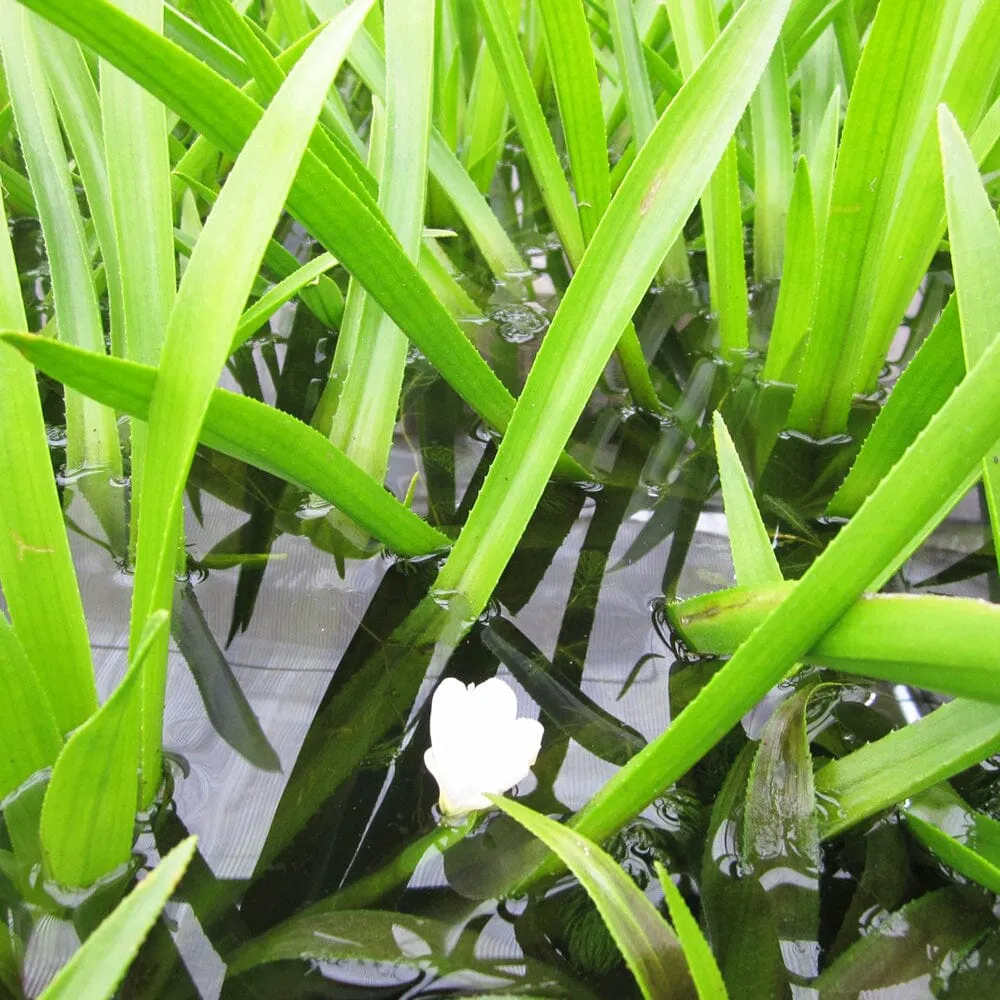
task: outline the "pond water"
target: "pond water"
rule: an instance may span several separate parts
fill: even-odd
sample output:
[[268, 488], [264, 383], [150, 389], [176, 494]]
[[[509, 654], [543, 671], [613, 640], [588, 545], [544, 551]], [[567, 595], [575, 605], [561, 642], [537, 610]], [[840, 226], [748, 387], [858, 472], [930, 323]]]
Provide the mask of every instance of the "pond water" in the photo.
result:
[[[166, 798], [139, 831], [138, 856], [152, 862], [190, 831], [199, 834], [199, 856], [121, 989], [128, 997], [392, 997], [498, 995], [632, 997], [637, 990], [592, 905], [573, 878], [563, 876], [524, 895], [498, 900], [539, 853], [537, 844], [501, 816], [485, 815], [467, 832], [438, 827], [437, 788], [424, 766], [430, 695], [443, 675], [478, 682], [498, 672], [517, 690], [521, 713], [541, 718], [548, 734], [533, 775], [516, 789], [524, 803], [561, 819], [576, 811], [692, 698], [718, 665], [681, 647], [664, 623], [663, 601], [731, 586], [734, 577], [711, 440], [710, 414], [721, 407], [751, 474], [786, 577], [801, 574], [837, 528], [818, 516], [855, 450], [850, 440], [816, 443], [770, 433], [789, 398], [782, 387], [758, 384], [752, 358], [736, 377], [711, 354], [712, 325], [697, 287], [649, 295], [636, 323], [662, 395], [674, 403], [673, 418], [659, 424], [631, 410], [614, 364], [575, 432], [573, 450], [602, 482], [551, 484], [485, 614], [453, 653], [432, 643], [401, 648], [391, 634], [425, 596], [438, 563], [353, 552], [328, 529], [327, 508], [264, 473], [202, 448], [189, 481], [186, 531], [189, 571], [179, 586], [165, 725], [170, 777]], [[939, 702], [921, 693], [810, 669], [769, 698], [686, 776], [606, 845], [658, 904], [654, 860], [673, 872], [695, 913], [706, 914], [717, 944], [748, 963], [745, 996], [812, 996], [816, 971], [890, 912], [932, 889], [942, 889], [934, 918], [944, 940], [978, 913], [959, 883], [888, 818], [878, 819], [824, 844], [819, 859], [784, 843], [783, 864], [747, 880], [731, 831], [739, 819], [750, 746], [781, 699], [821, 679], [841, 682], [809, 704], [813, 751], [831, 756], [907, 722]], [[387, 487], [402, 498], [415, 478], [412, 506], [447, 532], [462, 524], [496, 444], [419, 356], [412, 355]], [[329, 365], [333, 338], [305, 311], [290, 307], [232, 360], [221, 383], [309, 420]], [[511, 388], [518, 389], [567, 279], [550, 237], [531, 232], [522, 210], [519, 237], [537, 271], [516, 288], [479, 289], [487, 318], [469, 324], [470, 334]], [[125, 668], [131, 578], [78, 489], [78, 476], [61, 479], [103, 697]], [[936, 592], [989, 597], [980, 498], [972, 493], [894, 581], [891, 589], [915, 589], [933, 578]], [[915, 918], [877, 996], [955, 995], [994, 961], [995, 933], [946, 989], [919, 962], [928, 949]], [[15, 901], [27, 950], [28, 992], [35, 993], [77, 941], [71, 914]], [[15, 228], [27, 295], [37, 323], [44, 308], [45, 274], [31, 226]], [[990, 812], [999, 802], [989, 762], [957, 780], [971, 802]], [[50, 386], [46, 399], [56, 469], [62, 466], [58, 393]], [[858, 403], [854, 425], [863, 433], [880, 400]], [[756, 964], [739, 948], [747, 930], [763, 941]], [[769, 295], [762, 291], [756, 317], [759, 337], [766, 331]], [[917, 308], [911, 325], [918, 334], [927, 317]], [[288, 246], [309, 251], [293, 230]], [[260, 724], [248, 722], [243, 698]]]

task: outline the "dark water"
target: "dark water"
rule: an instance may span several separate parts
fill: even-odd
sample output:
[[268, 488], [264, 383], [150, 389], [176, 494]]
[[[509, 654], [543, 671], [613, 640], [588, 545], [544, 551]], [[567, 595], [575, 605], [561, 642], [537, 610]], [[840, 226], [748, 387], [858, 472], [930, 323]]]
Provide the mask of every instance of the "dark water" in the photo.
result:
[[[660, 424], [630, 410], [619, 372], [612, 364], [574, 435], [573, 449], [602, 484], [551, 484], [485, 614], [451, 655], [430, 643], [401, 646], [392, 633], [427, 593], [438, 564], [377, 554], [358, 559], [328, 530], [327, 508], [258, 470], [202, 448], [190, 478], [187, 525], [189, 571], [178, 596], [187, 636], [172, 654], [165, 731], [170, 773], [167, 798], [139, 830], [138, 857], [152, 862], [190, 831], [199, 834], [199, 856], [121, 989], [127, 997], [390, 997], [500, 995], [631, 997], [639, 994], [591, 903], [569, 876], [503, 902], [495, 897], [538, 853], [537, 844], [501, 816], [486, 816], [446, 851], [417, 849], [437, 836], [436, 787], [423, 765], [430, 693], [444, 675], [478, 682], [498, 672], [517, 689], [521, 713], [542, 718], [547, 736], [533, 776], [516, 789], [521, 800], [546, 814], [568, 818], [695, 695], [717, 666], [680, 647], [663, 624], [662, 601], [730, 586], [733, 573], [711, 442], [710, 414], [721, 407], [753, 480], [786, 577], [802, 573], [837, 529], [818, 517], [854, 452], [850, 440], [821, 444], [775, 435], [789, 401], [785, 389], [756, 382], [752, 356], [743, 374], [727, 369], [712, 354], [712, 326], [696, 288], [649, 295], [636, 324], [674, 418]], [[741, 841], [750, 754], [775, 703], [834, 675], [812, 670], [786, 686], [606, 846], [658, 904], [653, 862], [663, 861], [708, 929], [728, 972], [739, 966], [732, 996], [813, 996], [817, 971], [906, 903], [936, 890], [931, 913], [902, 920], [894, 936], [911, 945], [874, 985], [896, 996], [964, 995], [992, 979], [998, 937], [988, 906], [884, 816], [818, 848], [783, 840], [749, 861]], [[410, 361], [388, 485], [401, 498], [418, 472], [413, 507], [447, 532], [459, 530], [496, 446], [482, 426], [417, 354]], [[231, 361], [222, 383], [309, 420], [329, 367], [333, 336], [304, 310], [286, 309]], [[524, 228], [518, 236], [537, 270], [526, 283], [536, 301], [518, 302], [511, 288], [474, 287], [486, 318], [469, 325], [480, 347], [513, 391], [519, 387], [567, 278], [549, 237]], [[106, 543], [72, 476], [61, 477], [103, 694], [124, 671], [131, 578]], [[818, 756], [837, 755], [934, 706], [933, 698], [851, 678], [809, 703], [809, 737]], [[936, 592], [988, 596], [982, 514], [973, 494], [892, 584], [905, 590], [937, 576]], [[26, 901], [8, 893], [8, 912], [24, 946], [31, 994], [74, 946], [86, 919], [43, 898]], [[32, 230], [22, 224], [17, 244], [36, 323], [44, 314], [45, 268], [32, 261]], [[966, 773], [957, 784], [974, 806], [997, 812], [995, 771], [989, 763]], [[233, 681], [259, 720], [264, 740], [233, 732]], [[46, 387], [55, 466], [61, 466], [59, 392]], [[942, 987], [934, 953], [947, 945], [964, 971]], [[859, 437], [876, 413], [877, 398], [853, 414]], [[226, 975], [266, 947], [275, 960]], [[757, 335], [766, 330], [769, 296], [759, 294]], [[215, 690], [211, 714], [198, 685]], [[983, 939], [970, 958], [959, 945]]]

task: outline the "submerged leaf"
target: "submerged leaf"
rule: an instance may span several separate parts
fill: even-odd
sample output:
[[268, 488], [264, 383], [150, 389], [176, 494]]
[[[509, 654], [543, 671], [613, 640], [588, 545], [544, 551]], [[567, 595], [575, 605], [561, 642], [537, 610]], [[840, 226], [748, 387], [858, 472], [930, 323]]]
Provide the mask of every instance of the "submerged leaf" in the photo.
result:
[[270, 743], [210, 629], [190, 584], [182, 586], [174, 605], [171, 632], [194, 678], [213, 728], [224, 740], [252, 764], [264, 771], [281, 771], [280, 759]]
[[481, 633], [482, 643], [504, 663], [557, 729], [600, 758], [614, 764], [624, 763], [647, 744], [643, 736], [604, 710], [561, 676], [543, 654], [510, 622], [497, 617]]
[[995, 893], [1000, 892], [1000, 823], [991, 817], [973, 810], [944, 782], [915, 796], [901, 810], [913, 834], [946, 864]]
[[648, 899], [619, 864], [599, 847], [568, 828], [524, 806], [505, 798], [492, 797], [494, 804], [521, 824], [559, 855], [587, 891], [620, 949], [646, 1000], [664, 1000], [693, 996], [694, 990], [679, 942], [671, 929]]
[[989, 900], [983, 893], [971, 889], [951, 887], [927, 894], [882, 919], [863, 937], [829, 967], [815, 984], [822, 999], [900, 993], [908, 989], [925, 991], [962, 955], [971, 949], [994, 923]]

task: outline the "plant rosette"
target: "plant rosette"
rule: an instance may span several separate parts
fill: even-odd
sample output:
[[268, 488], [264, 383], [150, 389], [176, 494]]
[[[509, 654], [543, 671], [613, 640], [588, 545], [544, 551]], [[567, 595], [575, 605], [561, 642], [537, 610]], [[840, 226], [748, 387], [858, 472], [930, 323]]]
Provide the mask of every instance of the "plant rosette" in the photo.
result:
[[513, 689], [501, 679], [494, 677], [480, 684], [464, 684], [453, 677], [443, 680], [433, 694], [430, 719], [431, 743], [424, 756], [425, 764], [437, 782], [440, 790], [439, 806], [445, 818], [454, 819], [479, 810], [492, 808], [487, 794], [500, 795], [527, 777], [538, 756], [544, 729], [538, 720], [517, 717], [517, 702]]

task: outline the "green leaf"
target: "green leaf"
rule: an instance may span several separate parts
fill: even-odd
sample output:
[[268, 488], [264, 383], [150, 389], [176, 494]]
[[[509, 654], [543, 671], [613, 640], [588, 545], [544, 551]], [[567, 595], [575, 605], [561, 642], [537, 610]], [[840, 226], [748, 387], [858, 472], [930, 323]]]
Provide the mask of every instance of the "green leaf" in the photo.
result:
[[[595, 230], [584, 231], [578, 206], [587, 199], [579, 190], [575, 199], [567, 181], [512, 22], [505, 7], [506, 0], [477, 0], [477, 7], [484, 26], [484, 32], [505, 87], [525, 150], [550, 217], [559, 234], [572, 267], [577, 268]], [[661, 413], [662, 407], [651, 381], [642, 348], [631, 324], [626, 324], [619, 346], [619, 359], [630, 390], [637, 404], [653, 413]], [[600, 160], [604, 173], [603, 179], [593, 178], [600, 189], [595, 191], [596, 202], [589, 206], [588, 222], [600, 221], [593, 210], [600, 206], [602, 215], [610, 196], [610, 182], [602, 132]], [[565, 92], [578, 86], [567, 81], [568, 72], [561, 57], [557, 63], [564, 101], [574, 110], [578, 101], [591, 101], [595, 95], [592, 88], [589, 97], [586, 77], [581, 82], [582, 94], [568, 98]], [[572, 148], [578, 158], [592, 155], [591, 150], [581, 148], [581, 141], [574, 136]], [[567, 136], [579, 126], [576, 118], [572, 117], [563, 123]], [[560, 41], [547, 37], [548, 51], [561, 51]], [[577, 80], [580, 67], [573, 66], [572, 79]], [[679, 256], [687, 263], [682, 243]], [[591, 179], [588, 165], [587, 180]]]
[[[618, 64], [626, 110], [632, 133], [633, 148], [639, 148], [644, 144], [655, 126], [658, 115], [646, 64], [646, 54], [657, 55], [641, 42], [636, 13], [630, 0], [612, 0], [607, 6], [614, 49]], [[690, 283], [691, 275], [683, 233], [669, 250], [660, 272], [664, 281]], [[675, 74], [671, 82], [675, 84], [669, 91], [672, 97], [681, 86], [680, 78]], [[601, 149], [601, 161], [607, 174], [607, 157], [602, 134]], [[571, 66], [572, 78], [580, 76], [579, 64]], [[582, 60], [585, 68], [593, 58]], [[550, 62], [554, 45], [549, 43]], [[585, 200], [577, 189], [578, 202]], [[563, 4], [571, 12], [575, 6]], [[603, 205], [607, 207], [607, 197], [605, 193]], [[595, 115], [595, 124], [602, 119]], [[585, 232], [588, 243], [591, 235]], [[564, 130], [568, 127], [564, 119]]]
[[[90, 268], [90, 256], [52, 98], [45, 77], [35, 32], [33, 16], [12, 0], [0, 2], [0, 48], [23, 154], [39, 211], [61, 336], [88, 350], [104, 353], [103, 330]], [[67, 462], [73, 470], [84, 466], [107, 467], [112, 475], [121, 475], [121, 460], [114, 413], [71, 393], [67, 401]], [[111, 520], [112, 512], [100, 511], [102, 523]]]
[[601, 223], [541, 345], [511, 423], [468, 520], [436, 584], [443, 591], [459, 591], [476, 610], [484, 606], [540, 498], [547, 479], [621, 333], [695, 205], [704, 182], [725, 149], [774, 43], [786, 8], [786, 0], [752, 0], [743, 6], [669, 107], [638, 156]]
[[897, 381], [889, 398], [882, 407], [848, 475], [831, 500], [826, 511], [827, 515], [846, 517], [852, 516], [902, 455], [933, 415], [945, 402], [963, 378], [965, 370], [957, 297], [952, 296], [936, 325]]
[[755, 279], [759, 284], [782, 276], [785, 258], [785, 229], [793, 183], [792, 128], [783, 40], [779, 39], [750, 103], [750, 114], [755, 171], [753, 253]]
[[[409, 259], [418, 262], [424, 223], [434, 64], [434, 0], [388, 0], [385, 10], [387, 67], [385, 144], [380, 166], [379, 206]], [[378, 483], [386, 478], [409, 345], [404, 335], [373, 299], [365, 298], [357, 344], [345, 364], [347, 373], [329, 433], [331, 441]]]
[[52, 764], [62, 748], [62, 741], [49, 700], [16, 634], [4, 615], [0, 611], [0, 683], [5, 694], [0, 706], [0, 730], [3, 734], [4, 750], [0, 757], [0, 798], [6, 797], [37, 771]]
[[[748, 306], [739, 182], [735, 140], [729, 139], [701, 196], [706, 244], [712, 310], [718, 318], [719, 332], [723, 352], [746, 350], [748, 343]], [[681, 69], [687, 81], [715, 41], [718, 34], [718, 21], [713, 0], [666, 0], [665, 4], [673, 32]], [[768, 57], [774, 52], [775, 42], [768, 47]], [[768, 64], [766, 63], [757, 79], [758, 84]]]
[[757, 996], [778, 997], [787, 995], [789, 977], [785, 966], [773, 907], [762, 884], [750, 875], [740, 841], [747, 784], [756, 746], [748, 742], [733, 762], [713, 805], [704, 843], [699, 883], [703, 918], [721, 969], [734, 1000], [756, 1000]]
[[248, 68], [239, 56], [183, 13], [167, 4], [164, 9], [164, 34], [215, 71], [238, 86], [243, 86], [249, 78]]
[[[432, 175], [449, 197], [497, 279], [507, 281], [526, 270], [526, 264], [474, 182], [440, 133], [435, 128], [430, 136], [429, 167]], [[357, 35], [349, 56], [352, 66], [375, 96], [384, 102], [386, 98], [386, 70], [385, 57], [379, 43], [363, 30]], [[309, 0], [310, 5], [320, 19], [328, 18], [344, 8], [346, 0]], [[407, 330], [406, 324], [400, 323], [401, 328]]]
[[150, 616], [124, 678], [102, 707], [72, 734], [55, 763], [43, 803], [40, 831], [46, 875], [63, 887], [86, 888], [127, 862], [131, 853], [137, 801], [140, 719], [140, 694], [148, 659], [160, 639], [167, 636], [168, 613], [161, 610]]
[[323, 253], [314, 258], [285, 277], [243, 312], [230, 348], [230, 353], [234, 353], [247, 340], [254, 335], [267, 320], [285, 304], [307, 287], [316, 285], [318, 279], [337, 264], [336, 258], [327, 253]]
[[682, 948], [700, 1000], [727, 1000], [728, 996], [722, 976], [708, 943], [690, 912], [683, 897], [663, 865], [656, 861], [655, 869], [667, 903], [674, 929]]
[[65, 132], [71, 147], [76, 170], [80, 175], [106, 276], [112, 353], [123, 354], [125, 334], [120, 266], [108, 180], [100, 99], [95, 81], [79, 44], [39, 18], [35, 18], [35, 30], [48, 82]]
[[586, 890], [623, 955], [645, 998], [652, 1000], [683, 995], [689, 987], [689, 976], [677, 938], [650, 901], [618, 863], [596, 845], [568, 828], [524, 806], [505, 798], [489, 796], [494, 805], [522, 825], [560, 857]]
[[[989, 346], [1000, 328], [1000, 289], [995, 278], [1000, 271], [1000, 228], [995, 211], [981, 181], [976, 160], [952, 114], [943, 104], [937, 111], [943, 164], [950, 244], [966, 368], [971, 367]], [[1000, 561], [1000, 449], [994, 449], [984, 456], [982, 481], [988, 507], [995, 553]]]
[[40, 995], [40, 1000], [111, 1000], [128, 967], [184, 873], [196, 849], [197, 838], [192, 836], [179, 843], [107, 917]]
[[510, 621], [496, 617], [481, 633], [482, 642], [508, 669], [536, 702], [553, 727], [601, 759], [614, 764], [623, 764], [647, 744], [642, 735], [603, 710], [556, 672], [553, 666]]
[[506, 138], [508, 125], [508, 107], [503, 87], [487, 45], [484, 41], [480, 47], [469, 91], [467, 116], [465, 124], [466, 136], [463, 161], [476, 186], [484, 195], [488, 194]]
[[[195, 246], [181, 282], [167, 328], [150, 405], [148, 449], [152, 464], [142, 486], [131, 626], [131, 646], [135, 649], [142, 624], [154, 610], [171, 608], [177, 527], [180, 522], [185, 482], [216, 381], [226, 358], [246, 299], [312, 133], [324, 99], [354, 34], [373, 1], [359, 0], [324, 30], [291, 72], [243, 148]], [[166, 635], [143, 685], [142, 803], [149, 804], [159, 783], [163, 703], [166, 679]]]
[[824, 839], [834, 836], [880, 811], [920, 792], [990, 756], [1000, 750], [1000, 724], [995, 706], [957, 698], [915, 722], [822, 767], [815, 775], [816, 792], [825, 805], [821, 821], [821, 834]]
[[571, 175], [584, 238], [589, 242], [610, 202], [610, 178], [597, 69], [583, 5], [565, 3], [560, 0], [539, 0], [538, 9], [544, 26], [546, 49], [561, 122], [563, 127]]
[[194, 678], [210, 721], [217, 734], [253, 765], [264, 771], [277, 772], [281, 770], [280, 759], [265, 735], [255, 714], [232, 671], [226, 658], [213, 636], [192, 588], [188, 583], [182, 587], [174, 605], [171, 633]]
[[[1000, 606], [974, 599], [925, 595], [867, 593], [857, 600], [803, 656], [803, 661], [850, 673], [993, 702], [1000, 702], [1000, 669], [995, 656], [997, 637], [1000, 633]], [[732, 655], [751, 634], [795, 589], [796, 582], [772, 586], [740, 587], [708, 594], [667, 606], [667, 615], [672, 629], [691, 648], [710, 655]]]
[[888, 228], [896, 192], [910, 142], [920, 130], [917, 116], [924, 80], [929, 71], [946, 0], [931, 0], [918, 8], [904, 0], [889, 0], [880, 4], [850, 98], [835, 174], [832, 208], [819, 276], [818, 300], [825, 305], [818, 313], [799, 375], [799, 385], [789, 418], [792, 427], [819, 437], [843, 430], [847, 412], [839, 398], [836, 412], [829, 412], [834, 381], [847, 379], [853, 385], [857, 359], [849, 332], [856, 311], [863, 308], [870, 288], [862, 284], [867, 255], [876, 255]]
[[[173, 241], [173, 213], [166, 109], [155, 97], [109, 63], [100, 64], [100, 99], [108, 191], [107, 210], [113, 215], [116, 260], [120, 272], [124, 327], [124, 355], [133, 361], [156, 366], [176, 293], [177, 279]], [[133, 554], [138, 537], [147, 449], [147, 426], [133, 423], [130, 434], [131, 524], [130, 548]], [[118, 6], [154, 31], [162, 34], [164, 0], [117, 0]]]
[[[0, 476], [19, 485], [0, 503], [0, 585], [19, 639], [48, 698], [61, 734], [80, 724], [98, 707], [87, 628], [52, 470], [49, 448], [34, 370], [10, 344], [0, 343]], [[0, 326], [27, 330], [19, 280], [3, 208], [0, 200]]]
[[721, 414], [717, 411], [713, 415], [713, 432], [731, 547], [736, 576], [741, 585], [758, 585], [782, 582], [782, 575], [769, 536], [761, 518], [750, 486], [731, 437]]
[[[426, 554], [448, 547], [451, 539], [433, 528], [354, 465], [321, 434], [282, 411], [246, 397], [215, 388], [212, 393], [199, 440], [210, 447], [262, 469], [314, 493], [334, 505], [397, 552], [406, 556]], [[20, 334], [0, 334], [0, 347], [12, 344], [43, 371], [120, 411], [146, 420], [157, 377], [157, 370], [117, 359], [94, 355], [45, 338]]]
[[508, 14], [506, 0], [475, 0], [487, 43], [493, 60], [501, 79], [523, 143], [548, 212], [571, 261], [579, 261], [583, 257], [584, 242], [579, 216], [541, 107], [536, 96], [530, 73]]
[[994, 893], [1000, 892], [1000, 823], [991, 817], [971, 809], [945, 782], [912, 797], [902, 809], [902, 813], [911, 832], [946, 864]]
[[929, 984], [950, 971], [951, 963], [970, 950], [994, 923], [987, 900], [974, 890], [952, 887], [929, 893], [881, 919], [854, 945], [827, 969], [816, 983], [818, 995], [825, 998], [871, 996], [901, 994], [914, 989], [916, 983]]
[[813, 317], [818, 240], [812, 189], [807, 161], [803, 155], [799, 160], [788, 210], [785, 244], [787, 252], [763, 373], [765, 381], [794, 382]]

